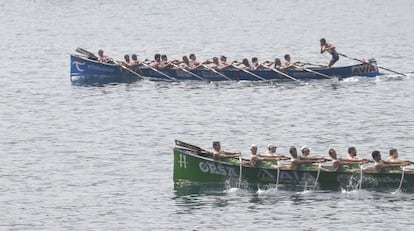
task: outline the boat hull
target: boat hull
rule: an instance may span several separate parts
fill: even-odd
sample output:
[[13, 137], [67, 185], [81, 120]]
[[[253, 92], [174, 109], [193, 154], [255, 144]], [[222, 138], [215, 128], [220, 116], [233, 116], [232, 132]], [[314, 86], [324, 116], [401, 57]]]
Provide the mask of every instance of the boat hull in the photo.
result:
[[[260, 185], [274, 185], [277, 183], [286, 188], [308, 188], [325, 190], [358, 189], [358, 188], [380, 190], [394, 190], [398, 189], [402, 178], [401, 190], [406, 191], [414, 191], [414, 174], [405, 174], [403, 178], [401, 173], [362, 173], [362, 179], [359, 171], [355, 173], [349, 172], [319, 171], [285, 170], [280, 170], [269, 168], [242, 166], [241, 175], [241, 180], [249, 185], [257, 186]], [[208, 157], [201, 156], [195, 151], [179, 147], [174, 148], [174, 171], [173, 178], [175, 182], [219, 183], [223, 183], [229, 180], [237, 181], [240, 177], [240, 165], [236, 162], [219, 161]]]
[[[360, 64], [349, 66], [330, 68], [313, 68], [308, 71], [295, 68], [288, 69], [284, 71], [290, 78], [269, 69], [253, 70], [248, 73], [236, 68], [230, 68], [216, 72], [206, 68], [199, 68], [194, 70], [186, 71], [179, 69], [165, 69], [155, 70], [145, 66], [140, 65], [123, 68], [119, 65], [115, 64], [105, 64], [77, 55], [71, 55], [71, 70], [70, 74], [72, 83], [99, 83], [122, 82], [132, 82], [139, 79], [143, 76], [151, 80], [174, 81], [196, 80], [217, 81], [261, 81], [265, 80], [282, 82], [287, 81], [300, 80], [305, 81], [319, 79], [329, 79], [330, 77], [345, 78], [354, 76], [373, 77], [380, 75], [376, 62], [373, 60], [368, 63]], [[139, 77], [136, 73], [139, 73]]]
[[75, 55], [71, 55], [70, 58], [71, 65], [70, 72], [70, 79], [72, 84], [88, 85], [92, 85], [112, 83], [127, 83], [137, 81], [140, 77], [136, 75], [116, 64], [107, 64], [101, 63], [97, 61], [84, 58], [80, 56]]

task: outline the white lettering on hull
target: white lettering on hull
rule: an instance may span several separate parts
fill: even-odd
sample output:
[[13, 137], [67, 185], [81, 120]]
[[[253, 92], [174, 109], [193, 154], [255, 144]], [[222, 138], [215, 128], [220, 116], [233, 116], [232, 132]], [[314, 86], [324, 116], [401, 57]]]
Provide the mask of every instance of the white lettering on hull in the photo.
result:
[[199, 164], [199, 168], [202, 172], [207, 173], [218, 175], [226, 176], [231, 177], [236, 177], [238, 176], [234, 168], [232, 167], [227, 166], [219, 164], [213, 163], [204, 162], [200, 162]]
[[180, 158], [178, 162], [181, 169], [182, 168], [187, 168], [187, 166], [186, 155], [180, 154]]

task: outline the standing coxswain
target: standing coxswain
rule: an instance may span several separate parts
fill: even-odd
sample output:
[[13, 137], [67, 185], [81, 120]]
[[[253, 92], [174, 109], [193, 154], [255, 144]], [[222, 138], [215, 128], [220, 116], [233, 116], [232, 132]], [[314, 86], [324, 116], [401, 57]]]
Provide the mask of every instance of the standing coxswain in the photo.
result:
[[333, 66], [339, 59], [339, 55], [336, 51], [336, 47], [333, 44], [327, 43], [325, 38], [321, 38], [320, 41], [321, 48], [320, 53], [322, 54], [326, 51], [331, 54], [332, 58], [329, 63], [328, 66], [329, 68]]

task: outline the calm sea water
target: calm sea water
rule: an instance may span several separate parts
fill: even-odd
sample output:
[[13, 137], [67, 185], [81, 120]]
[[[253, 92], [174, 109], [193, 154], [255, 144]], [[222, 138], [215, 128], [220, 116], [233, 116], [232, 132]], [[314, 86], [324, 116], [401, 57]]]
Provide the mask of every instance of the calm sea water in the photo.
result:
[[[71, 1], [20, 0], [16, 1], [0, 1], [0, 45], [2, 66], [0, 73], [0, 153], [3, 165], [0, 169], [0, 230], [254, 230], [331, 230], [337, 228], [348, 230], [409, 230], [413, 228], [412, 213], [414, 194], [358, 191], [346, 192], [331, 192], [319, 191], [301, 192], [266, 190], [253, 191], [244, 189], [207, 190], [194, 194], [174, 189], [172, 177], [172, 150], [175, 138], [208, 148], [213, 140], [220, 140], [224, 149], [242, 151], [247, 157], [249, 144], [256, 143], [263, 152], [268, 143], [278, 144], [280, 153], [286, 153], [289, 146], [310, 145], [314, 155], [326, 155], [328, 148], [334, 147], [343, 155], [348, 146], [357, 146], [359, 156], [366, 157], [376, 148], [385, 154], [392, 147], [398, 148], [402, 158], [414, 160], [414, 84], [413, 75], [414, 3], [408, 0], [350, 1], [207, 1]], [[69, 55], [77, 46], [94, 51], [104, 49], [109, 56], [120, 59], [127, 53], [138, 53], [141, 59], [150, 58], [157, 52], [165, 53], [174, 59], [194, 52], [201, 60], [224, 54], [233, 59], [257, 56], [263, 61], [290, 53], [294, 60], [325, 64], [331, 57], [318, 54], [320, 36], [337, 45], [338, 51], [357, 58], [376, 58], [381, 66], [408, 73], [408, 77], [388, 75], [373, 79], [354, 78], [339, 82], [329, 80], [298, 84], [273, 85], [247, 82], [210, 84], [193, 82], [165, 83], [143, 81], [134, 83], [93, 87], [71, 86], [69, 79]], [[341, 58], [337, 65], [346, 65], [354, 62]]]

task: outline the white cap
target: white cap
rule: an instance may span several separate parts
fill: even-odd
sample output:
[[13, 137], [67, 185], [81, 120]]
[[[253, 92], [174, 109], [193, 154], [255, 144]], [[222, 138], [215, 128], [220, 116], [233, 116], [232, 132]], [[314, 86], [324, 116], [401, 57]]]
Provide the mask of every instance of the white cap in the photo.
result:
[[300, 150], [303, 152], [306, 150], [304, 149], [308, 149], [310, 151], [311, 150], [308, 146], [304, 145], [305, 146], [302, 146]]
[[269, 144], [268, 147], [268, 149], [275, 148], [278, 146], [271, 144]]
[[252, 143], [251, 148], [257, 148], [257, 145], [255, 144], [253, 144]]

